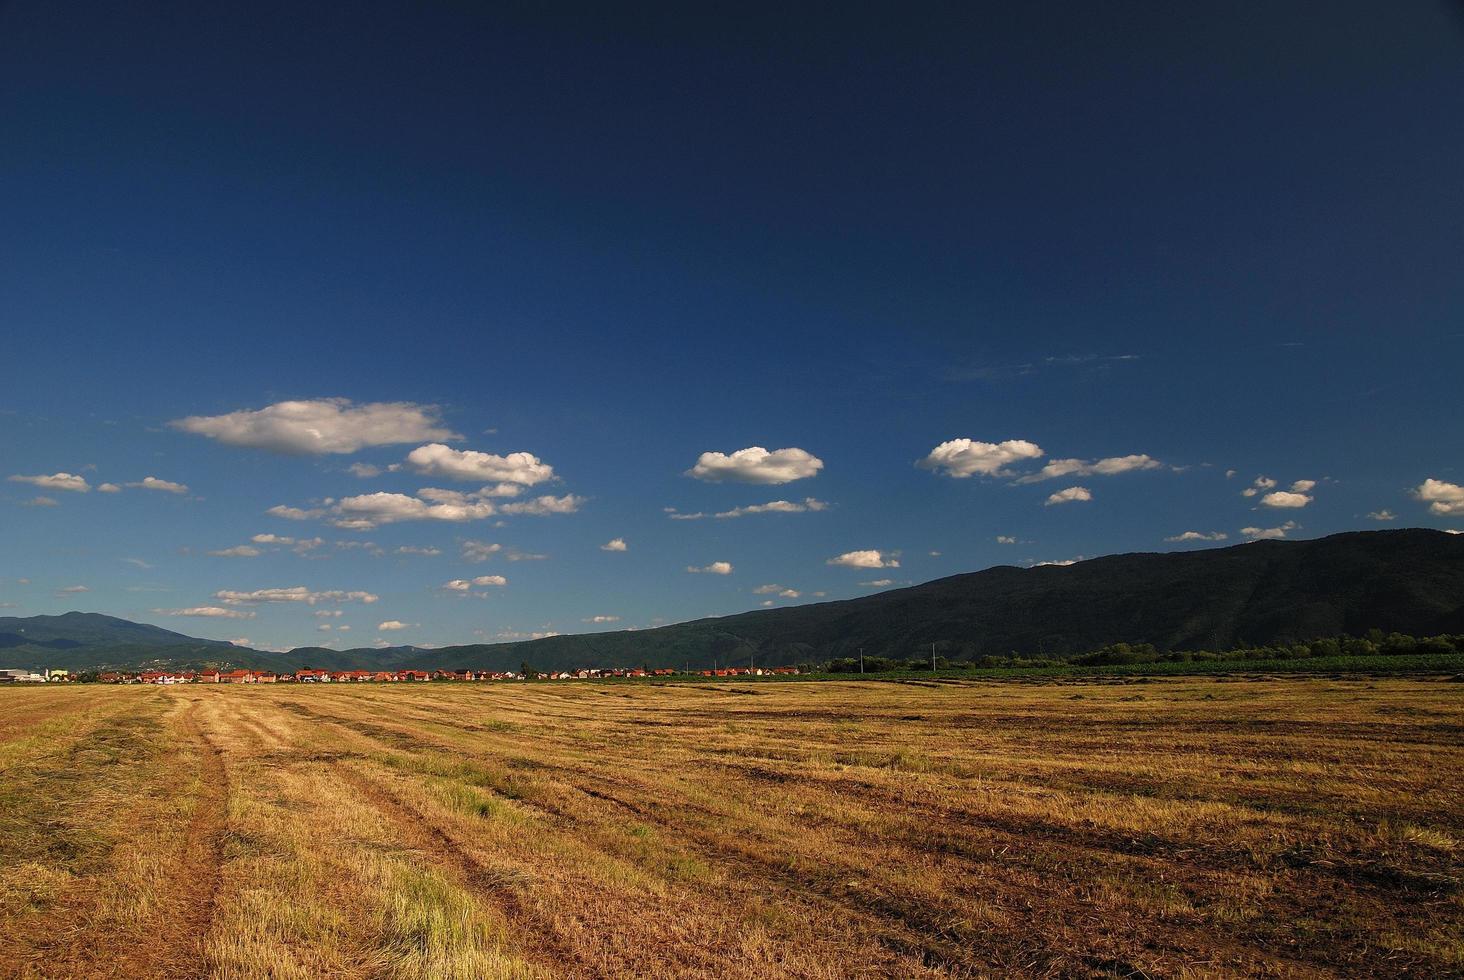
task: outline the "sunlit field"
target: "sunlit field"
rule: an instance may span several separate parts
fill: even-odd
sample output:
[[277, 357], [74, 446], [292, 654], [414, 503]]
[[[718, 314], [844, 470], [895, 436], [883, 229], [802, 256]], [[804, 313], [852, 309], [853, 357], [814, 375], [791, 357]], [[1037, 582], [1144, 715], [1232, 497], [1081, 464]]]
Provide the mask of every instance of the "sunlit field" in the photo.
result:
[[1460, 854], [1464, 831], [1464, 684], [1424, 680], [1189, 679], [1118, 683], [847, 682], [684, 685], [564, 683], [125, 687], [52, 685], [0, 690], [0, 972], [7, 976], [401, 977], [406, 978], [653, 976], [1442, 976], [1464, 971]]

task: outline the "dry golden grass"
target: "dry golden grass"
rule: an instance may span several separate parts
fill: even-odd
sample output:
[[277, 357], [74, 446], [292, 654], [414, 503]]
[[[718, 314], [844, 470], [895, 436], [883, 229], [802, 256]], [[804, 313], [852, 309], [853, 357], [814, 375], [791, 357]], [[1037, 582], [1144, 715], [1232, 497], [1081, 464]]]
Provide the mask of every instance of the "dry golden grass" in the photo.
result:
[[29, 689], [0, 691], [0, 974], [11, 976], [142, 976], [451, 978], [601, 976], [1436, 976], [1464, 974], [1464, 686], [1429, 680], [1169, 680], [1146, 684], [897, 683], [414, 685]]

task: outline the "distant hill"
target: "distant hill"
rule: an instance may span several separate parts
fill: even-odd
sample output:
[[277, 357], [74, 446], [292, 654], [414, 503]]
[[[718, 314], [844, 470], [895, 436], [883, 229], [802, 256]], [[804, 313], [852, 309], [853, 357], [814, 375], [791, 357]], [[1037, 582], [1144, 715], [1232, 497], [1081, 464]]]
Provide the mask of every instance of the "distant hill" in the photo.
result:
[[584, 665], [707, 665], [714, 655], [719, 662], [776, 664], [819, 661], [858, 654], [905, 657], [925, 655], [934, 641], [941, 655], [956, 660], [987, 654], [1072, 656], [1118, 642], [1150, 642], [1160, 649], [1229, 649], [1238, 645], [1286, 642], [1378, 629], [1422, 635], [1464, 631], [1464, 536], [1423, 529], [1343, 533], [1312, 541], [1263, 541], [1191, 552], [1125, 554], [1060, 566], [1025, 568], [1001, 566], [856, 599], [753, 612], [645, 630], [556, 637], [518, 643], [443, 648], [409, 661], [408, 665], [476, 666], [504, 670], [526, 661], [541, 671]]
[[0, 646], [0, 666], [113, 666], [141, 662], [208, 663], [267, 668], [469, 667], [508, 670], [527, 662], [540, 671], [588, 666], [707, 666], [715, 662], [776, 664], [820, 661], [864, 651], [871, 656], [921, 657], [933, 644], [949, 660], [994, 654], [1064, 656], [1085, 653], [1115, 642], [1151, 643], [1160, 649], [1212, 649], [1295, 641], [1378, 629], [1422, 635], [1464, 632], [1464, 537], [1427, 529], [1347, 532], [1312, 541], [1267, 541], [1183, 553], [1118, 555], [1064, 566], [995, 567], [861, 598], [752, 612], [645, 630], [563, 636], [516, 643], [455, 646], [431, 650], [409, 647], [337, 651], [311, 646], [280, 654], [244, 649], [96, 614], [0, 619], [0, 636], [23, 640]]
[[202, 651], [232, 648], [228, 642], [195, 638], [159, 627], [100, 614], [73, 611], [54, 616], [0, 617], [0, 664], [7, 666], [27, 666], [40, 660], [55, 666], [70, 666], [64, 660], [76, 658], [86, 664], [93, 656], [87, 651], [131, 648], [140, 651], [165, 649], [172, 655], [187, 649]]

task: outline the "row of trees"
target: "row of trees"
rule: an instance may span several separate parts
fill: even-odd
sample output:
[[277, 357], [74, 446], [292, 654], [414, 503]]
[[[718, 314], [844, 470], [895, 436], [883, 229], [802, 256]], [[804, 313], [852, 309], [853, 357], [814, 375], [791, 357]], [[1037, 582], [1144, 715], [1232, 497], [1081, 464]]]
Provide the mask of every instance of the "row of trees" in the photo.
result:
[[[1464, 634], [1417, 637], [1396, 632], [1386, 634], [1374, 628], [1362, 637], [1345, 636], [1316, 639], [1302, 642], [1253, 646], [1247, 645], [1224, 651], [1198, 650], [1161, 651], [1149, 643], [1115, 643], [1089, 653], [1065, 658], [986, 655], [960, 661], [937, 657], [934, 663], [936, 670], [1007, 667], [1045, 667], [1069, 665], [1094, 666], [1178, 662], [1272, 660], [1436, 654], [1464, 654]], [[932, 671], [931, 658], [908, 659], [871, 656], [862, 658], [854, 657], [837, 658], [823, 666], [826, 671], [839, 673], [910, 671]]]

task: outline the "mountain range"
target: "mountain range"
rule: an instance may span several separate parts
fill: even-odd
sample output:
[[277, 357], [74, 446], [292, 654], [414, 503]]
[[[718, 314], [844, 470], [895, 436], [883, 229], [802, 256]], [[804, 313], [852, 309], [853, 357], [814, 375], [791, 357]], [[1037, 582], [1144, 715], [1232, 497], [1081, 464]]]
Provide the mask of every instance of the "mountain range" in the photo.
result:
[[1424, 528], [1343, 533], [1309, 541], [1272, 540], [1180, 553], [1135, 553], [1032, 568], [999, 566], [855, 599], [749, 612], [644, 630], [559, 636], [512, 643], [336, 650], [307, 646], [280, 653], [248, 649], [95, 613], [0, 618], [0, 666], [98, 667], [144, 664], [223, 664], [270, 669], [452, 667], [511, 670], [526, 662], [540, 671], [592, 666], [693, 666], [754, 662], [767, 665], [813, 662], [864, 652], [872, 656], [924, 656], [932, 647], [949, 660], [985, 655], [1072, 656], [1118, 642], [1151, 643], [1161, 650], [1234, 648], [1380, 630], [1415, 634], [1464, 633], [1464, 536]]

